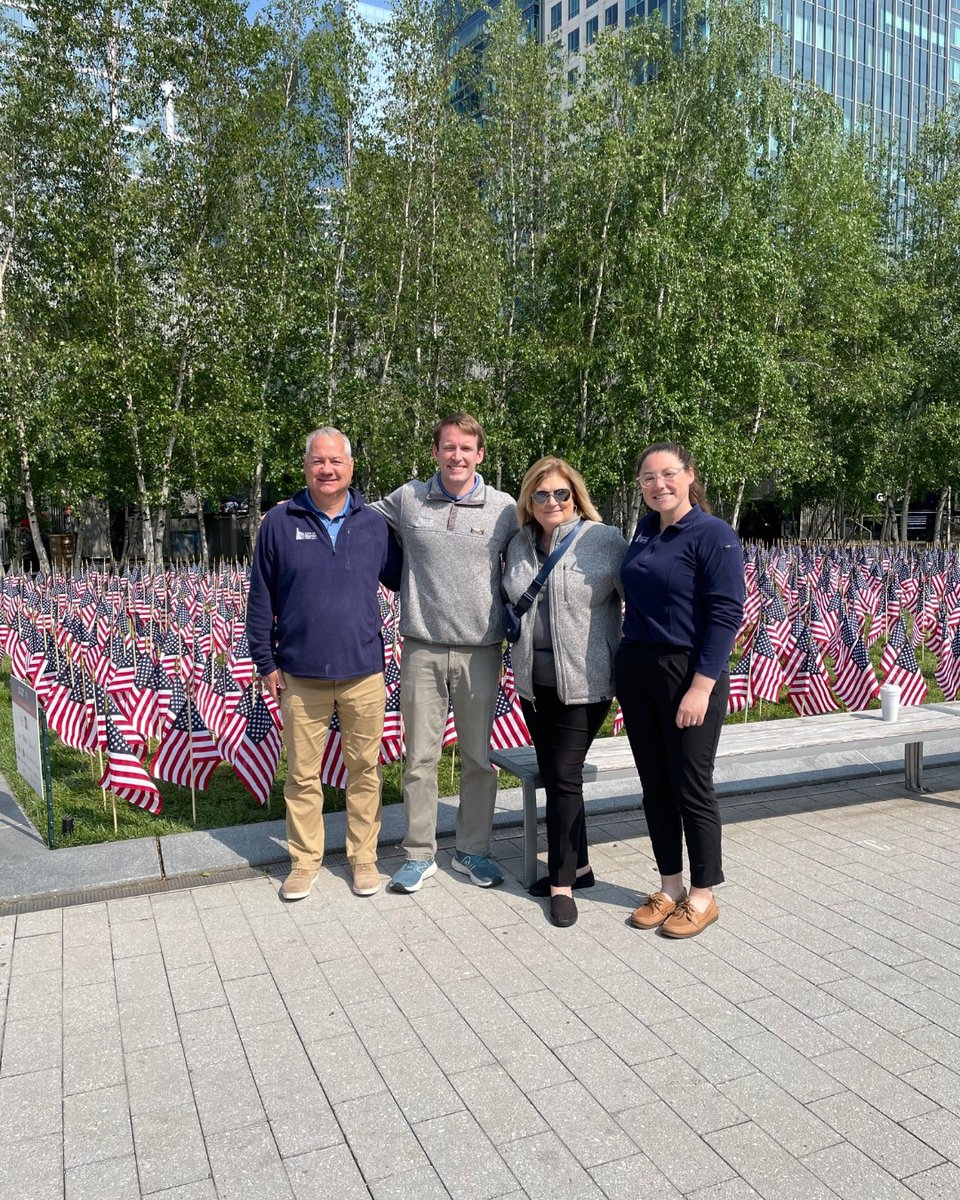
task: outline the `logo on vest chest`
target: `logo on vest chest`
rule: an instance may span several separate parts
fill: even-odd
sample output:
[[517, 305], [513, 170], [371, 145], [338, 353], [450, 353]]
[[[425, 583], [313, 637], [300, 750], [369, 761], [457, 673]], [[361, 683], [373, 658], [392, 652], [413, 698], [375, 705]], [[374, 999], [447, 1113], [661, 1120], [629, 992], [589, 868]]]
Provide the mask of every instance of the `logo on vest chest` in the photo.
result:
[[295, 540], [299, 541], [304, 540], [318, 540], [318, 533], [314, 531], [305, 530], [297, 528], [295, 532]]

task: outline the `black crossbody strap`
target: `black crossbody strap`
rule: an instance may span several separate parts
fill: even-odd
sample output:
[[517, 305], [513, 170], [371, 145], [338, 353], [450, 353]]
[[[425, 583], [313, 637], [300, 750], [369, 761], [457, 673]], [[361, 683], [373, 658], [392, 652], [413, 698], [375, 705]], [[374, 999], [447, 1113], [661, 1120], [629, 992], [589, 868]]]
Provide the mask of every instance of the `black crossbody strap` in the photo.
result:
[[527, 589], [516, 603], [514, 609], [517, 615], [521, 616], [528, 611], [555, 565], [580, 534], [584, 526], [582, 519], [576, 527], [557, 545], [544, 562], [538, 573]]

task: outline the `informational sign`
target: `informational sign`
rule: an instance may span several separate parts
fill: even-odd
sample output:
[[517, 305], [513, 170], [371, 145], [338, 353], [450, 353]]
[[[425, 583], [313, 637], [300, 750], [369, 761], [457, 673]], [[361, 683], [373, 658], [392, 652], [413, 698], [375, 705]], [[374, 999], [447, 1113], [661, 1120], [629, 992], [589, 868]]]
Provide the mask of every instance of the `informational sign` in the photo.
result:
[[41, 798], [45, 799], [43, 761], [41, 751], [40, 716], [36, 691], [11, 674], [10, 679], [14, 737], [18, 773]]

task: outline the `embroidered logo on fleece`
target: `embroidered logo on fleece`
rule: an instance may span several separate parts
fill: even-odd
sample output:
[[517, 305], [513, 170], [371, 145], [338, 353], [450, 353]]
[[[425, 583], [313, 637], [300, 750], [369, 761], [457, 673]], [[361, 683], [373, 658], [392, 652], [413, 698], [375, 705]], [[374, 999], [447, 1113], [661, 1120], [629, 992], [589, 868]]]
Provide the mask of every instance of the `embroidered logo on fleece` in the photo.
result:
[[295, 540], [318, 540], [318, 535], [316, 531], [309, 531], [298, 528], [295, 530], [296, 535]]

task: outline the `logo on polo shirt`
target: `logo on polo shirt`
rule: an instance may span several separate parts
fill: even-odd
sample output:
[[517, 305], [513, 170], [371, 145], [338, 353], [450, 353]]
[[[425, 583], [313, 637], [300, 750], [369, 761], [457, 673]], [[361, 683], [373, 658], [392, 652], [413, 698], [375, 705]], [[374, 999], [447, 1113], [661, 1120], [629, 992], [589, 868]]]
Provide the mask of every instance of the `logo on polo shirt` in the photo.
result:
[[316, 531], [305, 530], [298, 528], [295, 530], [296, 536], [295, 540], [318, 540], [318, 535]]

